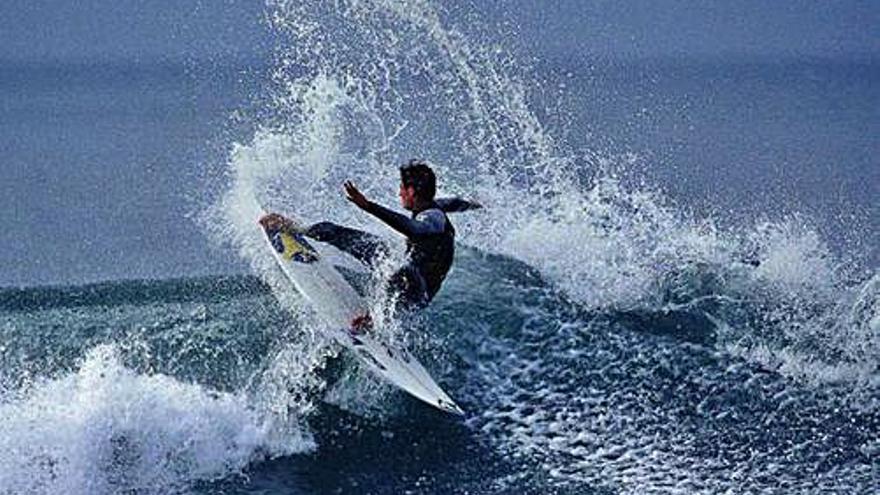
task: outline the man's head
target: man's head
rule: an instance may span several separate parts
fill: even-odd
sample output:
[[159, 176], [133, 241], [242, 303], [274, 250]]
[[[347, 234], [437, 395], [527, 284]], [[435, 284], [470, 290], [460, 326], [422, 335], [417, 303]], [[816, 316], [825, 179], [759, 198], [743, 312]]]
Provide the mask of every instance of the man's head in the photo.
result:
[[433, 201], [436, 190], [436, 178], [434, 172], [425, 162], [417, 160], [411, 160], [400, 168], [401, 181], [399, 194], [402, 207], [409, 210], [413, 210], [417, 205], [427, 203]]

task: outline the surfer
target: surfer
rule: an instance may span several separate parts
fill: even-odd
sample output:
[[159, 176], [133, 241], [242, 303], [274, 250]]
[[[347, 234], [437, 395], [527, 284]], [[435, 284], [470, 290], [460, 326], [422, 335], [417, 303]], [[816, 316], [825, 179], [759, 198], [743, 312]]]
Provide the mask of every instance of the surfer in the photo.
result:
[[[394, 272], [388, 281], [388, 291], [396, 297], [398, 308], [405, 310], [421, 308], [429, 304], [440, 288], [453, 262], [455, 230], [446, 213], [482, 208], [480, 204], [458, 198], [435, 198], [436, 186], [436, 175], [427, 163], [414, 159], [400, 167], [400, 181], [399, 194], [401, 206], [411, 212], [409, 217], [368, 200], [351, 181], [345, 181], [344, 188], [346, 198], [361, 209], [376, 217], [406, 238], [407, 263]], [[379, 259], [388, 254], [388, 246], [378, 237], [369, 233], [325, 221], [303, 228], [291, 220], [276, 213], [270, 213], [259, 220], [265, 228], [284, 228], [332, 245], [348, 253], [374, 269]], [[370, 327], [369, 315], [352, 322], [355, 328]]]

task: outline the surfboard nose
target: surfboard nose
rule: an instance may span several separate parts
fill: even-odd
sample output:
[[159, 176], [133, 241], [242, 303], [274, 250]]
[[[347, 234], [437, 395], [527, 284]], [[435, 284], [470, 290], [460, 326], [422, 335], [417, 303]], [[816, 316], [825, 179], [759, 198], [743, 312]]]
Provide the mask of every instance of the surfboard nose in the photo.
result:
[[460, 416], [464, 416], [465, 414], [464, 410], [454, 402], [450, 400], [440, 398], [437, 402], [439, 408], [447, 412]]

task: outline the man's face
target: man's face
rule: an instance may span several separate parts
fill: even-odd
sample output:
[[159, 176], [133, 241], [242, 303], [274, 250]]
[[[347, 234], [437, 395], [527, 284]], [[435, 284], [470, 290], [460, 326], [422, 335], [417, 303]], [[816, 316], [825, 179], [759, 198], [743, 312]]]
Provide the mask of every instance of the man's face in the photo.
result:
[[401, 182], [399, 190], [399, 195], [402, 207], [408, 210], [412, 210], [415, 204], [415, 188], [411, 186], [407, 187]]

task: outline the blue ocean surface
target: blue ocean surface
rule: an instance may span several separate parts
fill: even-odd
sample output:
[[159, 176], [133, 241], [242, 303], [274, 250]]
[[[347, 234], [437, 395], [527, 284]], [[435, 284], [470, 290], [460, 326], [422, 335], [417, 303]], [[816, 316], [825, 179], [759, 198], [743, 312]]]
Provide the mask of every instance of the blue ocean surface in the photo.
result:
[[[875, 56], [786, 56], [598, 57], [567, 48], [538, 56], [515, 27], [478, 18], [487, 11], [414, 2], [269, 3], [262, 14], [272, 49], [263, 56], [234, 59], [4, 60], [0, 65], [0, 144], [2, 151], [0, 266], [0, 493], [399, 494], [873, 493], [880, 479], [880, 210], [880, 143], [880, 67]], [[454, 267], [438, 296], [417, 319], [390, 319], [375, 330], [411, 349], [467, 415], [449, 416], [380, 381], [332, 342], [321, 319], [287, 283], [268, 254], [256, 220], [265, 207], [310, 222], [329, 220], [374, 232], [396, 247], [387, 269], [403, 259], [401, 239], [344, 200], [339, 184], [350, 178], [374, 201], [396, 207], [397, 165], [413, 157], [429, 159], [439, 174], [440, 194], [477, 198], [486, 208], [452, 215], [458, 242]]]

